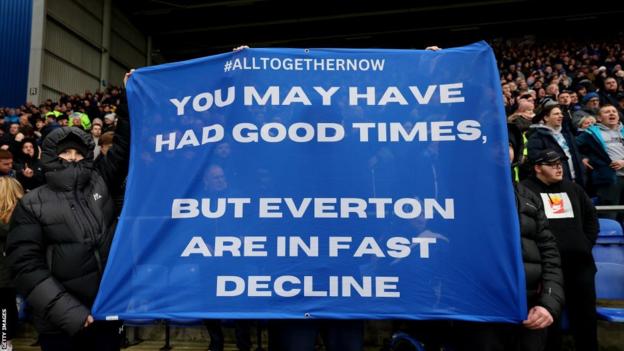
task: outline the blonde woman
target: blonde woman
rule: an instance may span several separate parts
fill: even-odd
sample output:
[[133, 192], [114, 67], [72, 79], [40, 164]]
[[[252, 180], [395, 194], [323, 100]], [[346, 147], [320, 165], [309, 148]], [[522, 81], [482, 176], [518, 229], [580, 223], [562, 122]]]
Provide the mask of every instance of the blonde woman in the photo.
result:
[[0, 350], [12, 350], [11, 340], [15, 335], [17, 323], [16, 293], [12, 281], [5, 254], [5, 250], [7, 235], [9, 231], [9, 224], [11, 216], [19, 200], [24, 194], [23, 188], [17, 180], [11, 177], [0, 177], [0, 247], [2, 251], [0, 257], [0, 312], [2, 316], [6, 316], [6, 329], [7, 335], [5, 344], [3, 339], [0, 343]]

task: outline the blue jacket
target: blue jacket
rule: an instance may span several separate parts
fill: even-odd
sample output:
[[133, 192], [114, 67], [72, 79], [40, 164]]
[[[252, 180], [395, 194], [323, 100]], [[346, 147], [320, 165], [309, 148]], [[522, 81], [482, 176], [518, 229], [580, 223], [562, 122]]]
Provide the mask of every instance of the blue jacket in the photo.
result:
[[[589, 158], [590, 163], [593, 168], [591, 172], [591, 180], [594, 185], [608, 185], [612, 184], [616, 181], [617, 177], [616, 171], [609, 166], [613, 162], [608, 154], [606, 145], [602, 137], [600, 129], [596, 124], [587, 129], [576, 138], [579, 150], [583, 156]], [[624, 128], [620, 125], [620, 132], [624, 138]]]

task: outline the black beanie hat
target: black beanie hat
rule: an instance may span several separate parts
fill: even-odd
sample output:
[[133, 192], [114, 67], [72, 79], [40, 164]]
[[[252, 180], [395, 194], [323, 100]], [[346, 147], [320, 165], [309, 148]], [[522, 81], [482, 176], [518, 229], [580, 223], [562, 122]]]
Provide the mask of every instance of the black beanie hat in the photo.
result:
[[80, 137], [70, 132], [65, 138], [58, 142], [56, 149], [57, 154], [60, 154], [66, 150], [72, 148], [77, 150], [83, 157], [87, 157], [88, 153], [88, 147], [84, 143]]

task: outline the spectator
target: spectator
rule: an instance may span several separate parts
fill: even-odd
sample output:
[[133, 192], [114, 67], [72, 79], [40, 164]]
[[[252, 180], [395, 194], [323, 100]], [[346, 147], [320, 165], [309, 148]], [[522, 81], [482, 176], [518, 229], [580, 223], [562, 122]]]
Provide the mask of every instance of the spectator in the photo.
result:
[[102, 129], [103, 132], [113, 131], [115, 128], [116, 115], [113, 111], [112, 113], [109, 113], [104, 116], [104, 125]]
[[585, 130], [596, 123], [596, 119], [592, 116], [590, 116], [589, 115], [581, 118], [577, 127], [577, 129], [579, 132], [579, 133]]
[[102, 127], [103, 123], [102, 123], [101, 119], [97, 118], [93, 120], [91, 129], [90, 133], [95, 145], [94, 152], [94, 159], [97, 159], [101, 151], [101, 148], [99, 140], [101, 136], [102, 132]]
[[60, 114], [57, 119], [57, 124], [58, 122], [59, 126], [64, 127], [69, 126], [69, 120], [67, 115], [65, 114]]
[[528, 142], [527, 145], [529, 159], [535, 159], [536, 155], [546, 149], [552, 149], [557, 151], [562, 157], [565, 156], [569, 160], [564, 165], [564, 177], [569, 180], [574, 181], [584, 187], [584, 167], [582, 163], [582, 159], [578, 151], [574, 135], [570, 131], [563, 128], [563, 114], [559, 105], [551, 105], [542, 109], [539, 115], [534, 118], [534, 123], [527, 135]]
[[[514, 192], [519, 213], [522, 253], [524, 265], [529, 312], [527, 318], [521, 325], [500, 323], [477, 323], [463, 322], [457, 324], [459, 329], [455, 344], [455, 350], [506, 351], [511, 350], [536, 351], [544, 349], [546, 337], [546, 328], [558, 319], [564, 299], [563, 290], [563, 278], [560, 266], [560, 259], [555, 238], [548, 228], [548, 223], [543, 211], [542, 201], [526, 187], [514, 183]], [[512, 164], [516, 163], [520, 152], [523, 148], [521, 134], [515, 127], [508, 125], [510, 142], [509, 151]]]
[[572, 101], [571, 98], [571, 90], [562, 90], [557, 97], [557, 101], [561, 110], [563, 114], [563, 119], [562, 128], [569, 130], [575, 137], [578, 133], [578, 129], [577, 125], [573, 123], [573, 119], [572, 114], [573, 112], [571, 106]]
[[79, 129], [70, 127], [56, 129], [44, 139], [42, 161], [46, 174], [47, 184], [28, 193], [19, 203], [13, 215], [13, 220], [7, 243], [7, 254], [18, 291], [25, 296], [34, 310], [36, 327], [43, 350], [120, 350], [119, 323], [100, 321], [94, 322], [90, 310], [95, 298], [109, 252], [115, 228], [116, 218], [110, 192], [120, 187], [127, 173], [129, 145], [129, 129], [124, 112], [116, 132], [114, 145], [102, 160], [93, 163], [93, 143], [89, 135]]
[[11, 177], [15, 177], [15, 172], [13, 168], [13, 156], [11, 152], [7, 150], [3, 149], [0, 149], [0, 177], [8, 176]]
[[[596, 268], [592, 254], [592, 248], [598, 235], [598, 222], [595, 210], [591, 200], [580, 186], [563, 178], [563, 162], [567, 160], [554, 150], [547, 149], [536, 155], [536, 159], [530, 160], [534, 168], [534, 175], [521, 183], [541, 198], [546, 217], [550, 227], [556, 238], [561, 258], [561, 265], [564, 277], [564, 291], [566, 299], [566, 307], [571, 330], [575, 341], [576, 350], [598, 351], [597, 337], [596, 296], [594, 283]], [[561, 332], [559, 323], [554, 323], [548, 330], [549, 350], [561, 350]]]
[[[577, 139], [580, 152], [586, 157], [583, 162], [591, 169], [591, 184], [595, 189], [601, 205], [619, 205], [624, 203], [624, 136], [616, 108], [610, 105], [600, 108], [597, 118], [598, 123], [586, 129]], [[624, 212], [610, 213], [604, 217], [615, 219], [617, 216], [621, 221], [624, 217]]]
[[573, 113], [573, 124], [578, 125], [581, 119], [586, 116], [596, 116], [600, 106], [600, 100], [598, 94], [593, 92], [586, 94], [583, 98], [583, 103], [584, 107], [577, 111]]
[[113, 144], [113, 140], [114, 132], [108, 131], [110, 132], [103, 133], [99, 139], [100, 149], [100, 154], [102, 155], [106, 155], [108, 151], [112, 146]]
[[9, 177], [0, 177], [0, 248], [2, 255], [0, 255], [0, 307], [3, 312], [2, 328], [3, 338], [3, 343], [6, 342], [6, 348], [2, 348], [9, 351], [13, 349], [11, 340], [15, 338], [17, 327], [18, 317], [17, 313], [15, 288], [12, 281], [7, 261], [4, 254], [6, 250], [6, 241], [9, 230], [9, 224], [10, 218], [17, 203], [23, 195], [23, 190], [19, 183], [14, 179]]
[[607, 77], [604, 81], [604, 87], [599, 92], [600, 104], [603, 105], [609, 104], [618, 107], [618, 102], [617, 95], [619, 87], [617, 80], [613, 77]]
[[9, 109], [8, 113], [4, 118], [4, 122], [5, 126], [8, 126], [14, 123], [20, 124], [19, 123], [19, 117], [16, 111], [17, 110], [12, 108], [10, 109]]
[[14, 163], [14, 167], [16, 174], [18, 180], [26, 192], [34, 189], [44, 184], [45, 183], [45, 179], [43, 171], [43, 166], [39, 158], [39, 148], [34, 139], [25, 139], [21, 144], [20, 152], [17, 155]]
[[[521, 97], [518, 101], [517, 110], [508, 118], [508, 122], [516, 125], [522, 133], [528, 131], [533, 119], [535, 116], [534, 107], [534, 103], [530, 99]], [[526, 93], [525, 96], [530, 96], [530, 94]]]

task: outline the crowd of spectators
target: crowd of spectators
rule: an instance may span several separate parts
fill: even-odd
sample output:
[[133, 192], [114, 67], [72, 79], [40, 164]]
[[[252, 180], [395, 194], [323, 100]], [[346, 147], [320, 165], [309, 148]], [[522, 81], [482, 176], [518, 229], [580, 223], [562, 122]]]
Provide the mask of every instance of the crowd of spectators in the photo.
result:
[[[508, 115], [516, 113], [530, 115], [530, 105], [526, 101], [533, 103], [535, 109], [549, 99], [569, 106], [573, 112], [586, 110], [586, 114], [579, 112], [575, 119], [577, 128], [581, 121], [581, 117], [588, 114], [595, 117], [597, 105], [592, 102], [596, 101], [601, 105], [609, 104], [615, 106], [621, 111], [624, 107], [624, 92], [621, 87], [624, 77], [624, 47], [619, 40], [612, 41], [583, 43], [577, 42], [547, 42], [542, 44], [531, 41], [510, 42], [506, 41], [493, 43], [499, 65], [505, 107]], [[557, 100], [558, 94], [565, 92], [562, 101]]]
[[[522, 135], [525, 147], [516, 176], [518, 180], [528, 177], [535, 165], [531, 161], [552, 150], [558, 153], [551, 160], [562, 161], [558, 166], [563, 171], [564, 178], [579, 185], [602, 204], [615, 205], [624, 204], [624, 138], [620, 121], [624, 116], [624, 47], [616, 41], [583, 43], [579, 42], [555, 42], [537, 43], [533, 41], [512, 42], [508, 41], [496, 41], [492, 44], [498, 60], [504, 104], [508, 123]], [[81, 95], [62, 95], [58, 101], [47, 100], [38, 106], [29, 103], [16, 107], [0, 107], [0, 174], [16, 177], [26, 192], [46, 183], [40, 159], [42, 142], [51, 131], [62, 126], [73, 126], [89, 132], [96, 146], [95, 157], [100, 153], [105, 154], [112, 144], [112, 138], [116, 123], [116, 111], [122, 102], [122, 91], [117, 86], [93, 93], [88, 91]]]
[[62, 95], [58, 101], [47, 100], [38, 106], [29, 102], [17, 107], [0, 107], [0, 175], [10, 175], [16, 177], [27, 192], [45, 183], [45, 179], [40, 160], [41, 151], [40, 147], [45, 137], [54, 129], [65, 126], [72, 126], [85, 130], [92, 136], [96, 146], [94, 151], [95, 157], [106, 152], [112, 143], [117, 117], [115, 112], [121, 102], [121, 88], [111, 87], [105, 90], [94, 93], [87, 91], [82, 95]]
[[[525, 178], [531, 169], [527, 161], [534, 155], [546, 148], [553, 148], [568, 159], [564, 164], [564, 176], [583, 187], [590, 196], [595, 196], [601, 205], [624, 205], [623, 177], [624, 173], [624, 141], [620, 122], [624, 116], [624, 47], [618, 40], [586, 43], [574, 42], [551, 42], [540, 44], [532, 41], [518, 42], [498, 42], [493, 45], [498, 59], [504, 103], [509, 122], [521, 131], [527, 143], [523, 162], [527, 167], [520, 167], [518, 178]], [[604, 216], [615, 218], [615, 213]]]

